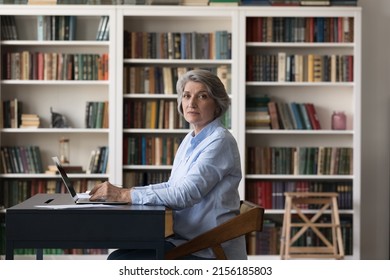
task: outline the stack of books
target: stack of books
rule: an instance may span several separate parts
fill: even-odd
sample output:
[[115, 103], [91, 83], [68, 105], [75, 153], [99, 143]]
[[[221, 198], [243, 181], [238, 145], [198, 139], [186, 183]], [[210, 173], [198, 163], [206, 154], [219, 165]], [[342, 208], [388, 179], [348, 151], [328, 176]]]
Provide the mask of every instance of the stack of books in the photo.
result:
[[20, 128], [38, 128], [40, 125], [40, 119], [38, 115], [36, 114], [22, 114], [21, 117], [21, 123]]

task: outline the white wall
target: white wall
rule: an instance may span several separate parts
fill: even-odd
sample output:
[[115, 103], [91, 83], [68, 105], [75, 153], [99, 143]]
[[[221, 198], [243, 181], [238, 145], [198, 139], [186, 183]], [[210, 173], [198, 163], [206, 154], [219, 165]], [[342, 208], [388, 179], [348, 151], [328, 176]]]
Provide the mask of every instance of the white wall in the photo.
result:
[[390, 214], [389, 202], [390, 198], [389, 189], [389, 176], [390, 170], [389, 161], [390, 129], [390, 6], [390, 0], [359, 0], [359, 4], [362, 8], [362, 132], [362, 224], [362, 230], [361, 259], [389, 259], [389, 239], [390, 233], [389, 228]]

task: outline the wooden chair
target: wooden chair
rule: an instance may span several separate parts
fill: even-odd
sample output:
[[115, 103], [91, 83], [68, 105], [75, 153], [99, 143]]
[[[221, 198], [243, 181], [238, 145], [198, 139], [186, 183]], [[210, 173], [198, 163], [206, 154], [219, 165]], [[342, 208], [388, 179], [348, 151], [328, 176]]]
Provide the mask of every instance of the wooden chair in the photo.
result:
[[241, 201], [240, 215], [237, 216], [214, 228], [171, 250], [165, 254], [165, 259], [179, 259], [186, 256], [207, 248], [211, 248], [215, 254], [216, 258], [223, 260], [227, 259], [222, 247], [221, 244], [225, 242], [243, 235], [245, 235], [254, 231], [262, 231], [263, 223], [264, 208], [261, 207], [253, 203], [246, 201]]

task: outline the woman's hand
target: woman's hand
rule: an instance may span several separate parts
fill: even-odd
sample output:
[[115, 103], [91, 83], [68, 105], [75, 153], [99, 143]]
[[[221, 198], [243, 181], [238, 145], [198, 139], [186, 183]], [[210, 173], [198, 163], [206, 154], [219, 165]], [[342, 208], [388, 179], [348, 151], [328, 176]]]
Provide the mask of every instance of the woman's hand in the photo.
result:
[[90, 200], [93, 201], [111, 201], [124, 202], [131, 203], [130, 189], [126, 188], [121, 188], [113, 185], [107, 181], [104, 182], [96, 185], [95, 185], [93, 189], [91, 190], [89, 194], [91, 195]]

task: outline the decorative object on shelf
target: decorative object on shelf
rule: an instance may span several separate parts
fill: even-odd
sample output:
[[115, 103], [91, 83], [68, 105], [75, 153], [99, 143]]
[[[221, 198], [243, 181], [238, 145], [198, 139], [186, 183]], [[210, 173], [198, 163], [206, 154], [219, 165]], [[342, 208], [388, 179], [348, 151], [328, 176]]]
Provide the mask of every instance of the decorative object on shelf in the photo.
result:
[[335, 130], [345, 130], [346, 128], [346, 116], [345, 112], [338, 112], [334, 111], [332, 115], [332, 129]]
[[69, 164], [70, 162], [70, 139], [68, 138], [62, 137], [59, 142], [59, 150], [60, 160], [61, 164]]
[[51, 115], [51, 127], [54, 128], [67, 128], [70, 126], [68, 126], [66, 118], [63, 115], [53, 111], [51, 107], [50, 109]]

